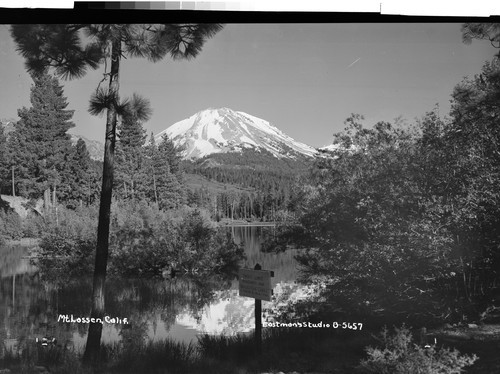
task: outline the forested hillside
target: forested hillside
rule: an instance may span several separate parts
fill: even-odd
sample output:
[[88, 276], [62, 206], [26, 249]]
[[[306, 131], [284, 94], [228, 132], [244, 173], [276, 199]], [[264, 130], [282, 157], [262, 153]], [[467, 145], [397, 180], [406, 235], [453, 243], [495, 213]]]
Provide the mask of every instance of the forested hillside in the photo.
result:
[[187, 161], [183, 163], [186, 173], [202, 175], [210, 180], [226, 184], [238, 186], [248, 190], [238, 191], [212, 191], [208, 189], [201, 191], [195, 191], [196, 196], [203, 196], [201, 203], [208, 204], [215, 197], [216, 213], [219, 218], [223, 217], [252, 220], [261, 220], [274, 221], [286, 211], [293, 210], [297, 195], [295, 186], [313, 162], [312, 158], [303, 156], [296, 159], [278, 158], [265, 150], [257, 151], [250, 149], [246, 149], [241, 152], [212, 154], [195, 161]]

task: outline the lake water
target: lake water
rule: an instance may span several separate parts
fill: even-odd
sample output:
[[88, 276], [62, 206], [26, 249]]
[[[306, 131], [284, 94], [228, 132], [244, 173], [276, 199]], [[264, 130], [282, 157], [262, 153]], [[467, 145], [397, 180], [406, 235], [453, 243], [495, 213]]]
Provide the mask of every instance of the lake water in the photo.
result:
[[[196, 282], [181, 278], [169, 280], [108, 279], [106, 288], [106, 313], [116, 323], [103, 323], [102, 341], [108, 343], [123, 340], [158, 340], [169, 338], [184, 342], [195, 342], [198, 335], [203, 333], [232, 335], [238, 333], [252, 332], [254, 325], [254, 299], [238, 296], [238, 283], [236, 279], [206, 279]], [[85, 344], [88, 323], [65, 323], [60, 315], [75, 319], [89, 316], [92, 287], [92, 277], [75, 279], [61, 287], [46, 281], [42, 277], [24, 256], [28, 255], [28, 248], [17, 246], [0, 248], [0, 343], [0, 357], [3, 349], [10, 349], [32, 340], [46, 336], [55, 337], [59, 343], [81, 349]], [[273, 233], [273, 227], [243, 226], [229, 228], [236, 243], [243, 244], [247, 258], [240, 266], [252, 269], [257, 262], [266, 270], [273, 270], [275, 275], [272, 281], [275, 292], [295, 283], [297, 276], [297, 266], [293, 251], [278, 254], [261, 252], [261, 243]], [[263, 309], [272, 308], [274, 302], [263, 301]], [[126, 317], [128, 324], [123, 323]]]

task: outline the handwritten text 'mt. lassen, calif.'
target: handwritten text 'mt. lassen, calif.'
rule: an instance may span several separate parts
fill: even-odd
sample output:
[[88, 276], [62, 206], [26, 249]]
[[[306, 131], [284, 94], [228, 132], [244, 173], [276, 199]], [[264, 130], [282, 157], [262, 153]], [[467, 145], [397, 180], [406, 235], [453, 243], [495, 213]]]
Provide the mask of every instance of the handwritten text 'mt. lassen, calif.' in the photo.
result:
[[101, 318], [81, 317], [75, 317], [71, 314], [72, 315], [66, 315], [60, 314], [58, 317], [58, 322], [69, 323], [98, 323], [105, 324], [103, 323], [116, 324], [129, 324], [128, 318], [121, 318], [117, 317], [105, 316], [102, 320]]

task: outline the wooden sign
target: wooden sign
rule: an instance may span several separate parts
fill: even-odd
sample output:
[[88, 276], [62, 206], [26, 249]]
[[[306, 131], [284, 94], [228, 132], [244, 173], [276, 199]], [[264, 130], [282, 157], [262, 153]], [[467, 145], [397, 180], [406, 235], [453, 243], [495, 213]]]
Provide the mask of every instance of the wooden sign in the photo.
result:
[[254, 313], [255, 317], [255, 343], [258, 354], [262, 353], [262, 300], [271, 301], [272, 290], [271, 281], [271, 277], [274, 277], [274, 271], [263, 270], [258, 262], [253, 269], [246, 269], [244, 268], [239, 270], [239, 296], [250, 297], [255, 299], [255, 309]]
[[271, 301], [272, 290], [271, 281], [271, 271], [262, 270], [246, 269], [244, 268], [239, 270], [239, 295], [242, 296], [254, 298], [260, 300]]

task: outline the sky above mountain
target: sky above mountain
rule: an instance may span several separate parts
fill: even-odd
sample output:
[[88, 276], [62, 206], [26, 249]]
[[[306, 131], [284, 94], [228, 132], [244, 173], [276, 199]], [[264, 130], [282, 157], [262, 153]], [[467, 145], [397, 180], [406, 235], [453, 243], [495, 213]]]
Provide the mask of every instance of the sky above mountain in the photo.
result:
[[[492, 59], [496, 51], [488, 42], [476, 41], [469, 45], [461, 43], [460, 23], [432, 24], [405, 23], [385, 24], [366, 24], [347, 23], [343, 24], [229, 24], [212, 39], [208, 40], [201, 54], [192, 61], [174, 61], [167, 59], [154, 64], [142, 59], [123, 59], [120, 80], [122, 97], [137, 92], [150, 100], [154, 111], [151, 120], [145, 124], [147, 132], [156, 134], [177, 122], [207, 108], [226, 107], [262, 118], [296, 140], [315, 147], [323, 146], [331, 142], [333, 133], [344, 129], [343, 121], [352, 113], [364, 114], [368, 126], [382, 120], [389, 121], [401, 115], [410, 122], [439, 104], [441, 114], [448, 114], [450, 95], [454, 86], [465, 77], [479, 73], [484, 62]], [[17, 118], [17, 109], [30, 105], [29, 99], [31, 79], [24, 69], [24, 61], [16, 51], [7, 25], [0, 25], [0, 49], [2, 65], [0, 72], [0, 118]], [[68, 109], [75, 109], [73, 121], [77, 127], [70, 131], [92, 139], [103, 140], [105, 118], [93, 117], [87, 112], [89, 97], [102, 78], [103, 69], [89, 72], [82, 80], [62, 81], [69, 104]]]

